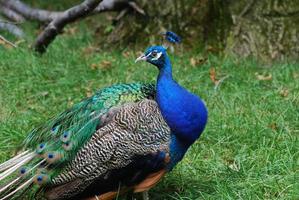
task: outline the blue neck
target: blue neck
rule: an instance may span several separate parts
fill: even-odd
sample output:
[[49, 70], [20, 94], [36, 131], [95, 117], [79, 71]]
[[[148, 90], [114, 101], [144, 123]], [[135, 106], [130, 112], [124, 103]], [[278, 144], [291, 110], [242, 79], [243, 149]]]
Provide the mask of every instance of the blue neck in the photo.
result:
[[161, 80], [165, 79], [165, 78], [173, 81], [172, 72], [172, 68], [171, 64], [170, 59], [166, 56], [163, 63], [161, 64], [164, 64], [160, 67], [158, 67], [159, 69], [158, 81], [158, 85]]
[[207, 111], [205, 106], [201, 100], [196, 96], [188, 91], [173, 80], [171, 63], [167, 55], [164, 56], [164, 61], [159, 67], [159, 74], [157, 82], [157, 101], [162, 115], [167, 123], [171, 129], [172, 133], [188, 148], [196, 139], [198, 139], [205, 126], [207, 119]]

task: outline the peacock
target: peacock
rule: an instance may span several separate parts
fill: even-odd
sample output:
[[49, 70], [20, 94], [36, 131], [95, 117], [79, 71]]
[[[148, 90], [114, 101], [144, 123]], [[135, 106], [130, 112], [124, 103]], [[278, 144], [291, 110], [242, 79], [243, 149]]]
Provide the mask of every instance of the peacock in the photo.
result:
[[144, 199], [148, 199], [148, 190], [155, 186], [160, 179], [180, 162], [189, 148], [200, 136], [206, 126], [208, 115], [207, 109], [203, 101], [197, 96], [188, 91], [175, 81], [172, 74], [172, 65], [165, 46], [150, 46], [141, 56], [137, 58], [136, 62], [145, 61], [157, 67], [159, 71], [156, 84], [135, 83], [114, 85], [99, 90], [92, 96], [73, 106], [42, 125], [31, 131], [20, 147], [16, 156], [0, 165], [0, 200], [13, 199], [41, 199], [45, 198], [50, 200], [75, 199], [93, 200], [91, 199], [109, 200], [127, 192], [142, 193]]

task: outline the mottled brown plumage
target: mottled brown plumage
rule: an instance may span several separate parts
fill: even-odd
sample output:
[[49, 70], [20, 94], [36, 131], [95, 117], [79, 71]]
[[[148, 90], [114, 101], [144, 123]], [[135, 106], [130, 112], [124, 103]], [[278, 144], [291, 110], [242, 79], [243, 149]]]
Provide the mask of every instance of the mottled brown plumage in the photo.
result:
[[[64, 171], [53, 180], [52, 188], [48, 190], [47, 195], [48, 199], [63, 199], [82, 191], [96, 179], [103, 177], [108, 179], [111, 170], [118, 169], [127, 166], [133, 159], [134, 155], [144, 155], [161, 151], [169, 153], [170, 130], [160, 113], [157, 103], [152, 100], [143, 100], [136, 103], [129, 103], [116, 110], [118, 110], [107, 124], [96, 131], [88, 142], [80, 149], [75, 158], [66, 168]], [[56, 185], [61, 185], [57, 188], [55, 188]]]

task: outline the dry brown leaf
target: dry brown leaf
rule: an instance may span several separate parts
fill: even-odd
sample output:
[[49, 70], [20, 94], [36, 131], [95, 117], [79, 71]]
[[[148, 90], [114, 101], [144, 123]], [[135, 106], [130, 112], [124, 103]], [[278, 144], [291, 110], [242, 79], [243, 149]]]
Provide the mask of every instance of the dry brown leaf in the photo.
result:
[[210, 67], [210, 78], [212, 82], [216, 85], [218, 84], [218, 80], [216, 78], [216, 70], [213, 66], [211, 69]]
[[92, 46], [87, 46], [89, 47], [83, 48], [83, 51], [82, 51], [84, 55], [89, 55], [95, 52], [99, 52], [100, 49], [96, 47]]
[[190, 61], [191, 66], [195, 67], [197, 64], [196, 60], [193, 56], [192, 58], [191, 56]]
[[91, 84], [89, 84], [89, 85], [85, 87], [85, 93], [87, 97], [91, 97], [93, 94], [91, 87]]
[[112, 64], [112, 62], [107, 60], [103, 60], [100, 64], [100, 68], [103, 69], [105, 69], [106, 70], [111, 68]]
[[91, 97], [93, 94], [91, 91], [86, 91], [86, 97]]
[[272, 129], [273, 130], [277, 130], [278, 128], [277, 124], [275, 123], [271, 123], [271, 125], [270, 123], [268, 127]]
[[207, 59], [202, 57], [192, 57], [191, 56], [190, 61], [191, 66], [195, 67], [196, 66], [201, 65], [205, 63]]
[[122, 54], [125, 58], [129, 58], [131, 56], [131, 52], [127, 51], [123, 52]]
[[98, 63], [92, 63], [90, 66], [91, 69], [96, 70], [96, 69], [107, 70], [111, 68], [112, 66], [112, 62], [107, 60], [103, 60], [102, 62]]
[[96, 70], [98, 68], [98, 64], [94, 63], [93, 62], [90, 66], [90, 67], [92, 70]]
[[217, 53], [221, 51], [219, 48], [215, 47], [209, 45], [206, 49], [206, 51], [213, 53]]
[[9, 49], [13, 47], [13, 46], [4, 41], [0, 39], [0, 45], [3, 45], [4, 47]]
[[144, 53], [140, 51], [139, 51], [135, 53], [136, 55], [135, 56], [136, 58], [142, 55]]
[[78, 30], [77, 27], [68, 27], [70, 28], [66, 28], [64, 32], [65, 34], [70, 35], [74, 35], [77, 31]]
[[280, 90], [279, 94], [283, 97], [287, 97], [289, 94], [289, 90], [285, 88], [281, 90]]
[[270, 74], [266, 75], [262, 74], [255, 73], [257, 74], [255, 74], [257, 79], [263, 81], [267, 81], [272, 80], [272, 75]]
[[0, 41], [0, 45], [2, 45], [6, 48], [10, 48], [12, 47], [5, 42], [1, 40]]
[[67, 101], [68, 106], [73, 106], [74, 104], [74, 103], [71, 97], [68, 98], [68, 103]]

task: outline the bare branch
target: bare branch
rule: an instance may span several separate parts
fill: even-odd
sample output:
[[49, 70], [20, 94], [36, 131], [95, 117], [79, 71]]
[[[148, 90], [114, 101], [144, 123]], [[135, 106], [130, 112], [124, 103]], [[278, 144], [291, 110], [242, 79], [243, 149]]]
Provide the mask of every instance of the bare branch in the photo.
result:
[[3, 37], [4, 36], [0, 35], [0, 40], [9, 45], [16, 48], [17, 46]]
[[133, 10], [134, 10], [139, 13], [139, 14], [144, 15], [146, 14], [144, 10], [140, 7], [139, 7], [137, 3], [133, 1], [129, 1], [129, 3], [128, 3], [131, 8], [133, 8]]
[[130, 7], [134, 10], [140, 14], [145, 15], [145, 14], [144, 10], [137, 5], [137, 3], [131, 0], [104, 0], [95, 8], [94, 13], [99, 13], [109, 11], [120, 11], [125, 9], [129, 7]]
[[23, 23], [21, 22], [14, 22], [6, 20], [4, 20], [0, 18], [0, 22], [2, 23], [13, 24], [15, 25]]
[[20, 0], [0, 0], [1, 5], [20, 14], [27, 19], [36, 20], [42, 22], [49, 23], [45, 29], [38, 37], [33, 45], [36, 51], [43, 53], [46, 49], [48, 45], [52, 42], [59, 33], [61, 33], [64, 26], [80, 18], [85, 17], [89, 15], [95, 14], [107, 11], [121, 11], [119, 16], [120, 18], [124, 15], [131, 9], [143, 15], [146, 13], [132, 0], [86, 0], [82, 3], [67, 10], [62, 12], [44, 10], [40, 9], [33, 8], [24, 3]]
[[115, 20], [115, 24], [116, 23], [122, 19], [128, 12], [128, 10], [130, 9], [126, 8], [122, 10], [114, 20]]
[[24, 32], [21, 30], [23, 29], [21, 29], [12, 22], [7, 21], [3, 20], [0, 17], [0, 30], [2, 30], [7, 31], [16, 36], [22, 38], [24, 36]]
[[25, 17], [26, 19], [35, 20], [42, 22], [49, 22], [51, 21], [63, 13], [64, 12], [51, 11], [40, 9], [36, 9], [29, 6], [19, 0], [2, 0], [2, 4], [15, 11]]
[[[63, 14], [63, 11], [51, 11], [40, 9], [33, 8], [31, 7], [19, 0], [0, 0], [0, 3], [20, 14], [27, 19], [41, 21], [39, 22], [44, 22], [46, 23], [51, 21]], [[112, 11], [120, 11], [128, 7], [130, 7], [137, 12], [143, 15], [145, 14], [144, 10], [137, 5], [136, 2], [129, 0], [103, 0], [103, 1], [99, 3], [92, 13], [95, 14], [103, 12]]]
[[85, 0], [84, 2], [69, 9], [64, 12], [53, 20], [38, 37], [35, 42], [34, 46], [35, 50], [41, 53], [44, 53], [47, 47], [55, 38], [62, 30], [67, 24], [72, 22], [78, 19], [86, 16], [90, 14], [96, 7], [101, 1], [102, 0]]
[[129, 0], [104, 0], [95, 8], [94, 13], [98, 13], [108, 11], [119, 11], [126, 7], [127, 7]]
[[0, 6], [0, 11], [4, 16], [10, 20], [17, 22], [23, 22], [25, 20], [24, 17], [13, 10], [3, 5], [4, 6]]

